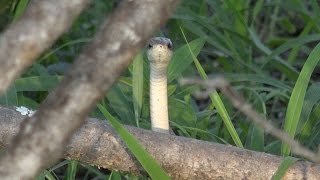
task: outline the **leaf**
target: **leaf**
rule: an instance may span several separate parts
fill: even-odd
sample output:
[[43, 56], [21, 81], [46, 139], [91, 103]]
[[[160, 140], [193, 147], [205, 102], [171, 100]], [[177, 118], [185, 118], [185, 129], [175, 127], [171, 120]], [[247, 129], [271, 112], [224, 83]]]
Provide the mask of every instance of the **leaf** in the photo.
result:
[[39, 104], [35, 101], [30, 98], [24, 96], [23, 93], [19, 93], [17, 94], [18, 96], [18, 105], [20, 106], [24, 106], [34, 110], [38, 108]]
[[143, 57], [141, 51], [135, 58], [133, 62], [132, 81], [133, 100], [134, 109], [134, 113], [137, 126], [139, 127], [139, 120], [141, 112], [143, 99]]
[[76, 161], [70, 160], [72, 161], [69, 161], [65, 177], [64, 178], [64, 179], [69, 180], [74, 180], [76, 175], [77, 171], [78, 162]]
[[[216, 107], [217, 110], [219, 115], [222, 117], [224, 123], [234, 142], [237, 146], [243, 148], [243, 145], [235, 129], [228, 113], [217, 91], [214, 91], [214, 92], [210, 94], [210, 98], [214, 107]], [[208, 80], [208, 77], [205, 72], [201, 65], [197, 59], [195, 54], [193, 54], [191, 47], [187, 41], [187, 40], [182, 29], [183, 28], [180, 28], [183, 36], [186, 42], [193, 61], [194, 62], [199, 73], [202, 79], [207, 80]]]
[[269, 55], [262, 66], [263, 67], [269, 62], [269, 58], [274, 57], [275, 59], [274, 61], [270, 61], [273, 65], [274, 67], [278, 69], [285, 74], [290, 78], [294, 80], [296, 79], [297, 75], [297, 71], [288, 63], [279, 57], [278, 54], [271, 55], [276, 51], [273, 52], [267, 47], [262, 43], [257, 35], [253, 30], [249, 29], [249, 33], [254, 43], [258, 49], [259, 49], [267, 55]]
[[53, 50], [50, 51], [42, 56], [37, 62], [39, 63], [48, 58], [55, 53], [64, 48], [68, 46], [77, 44], [82, 43], [86, 43], [90, 41], [92, 39], [88, 38], [80, 38], [82, 39], [71, 40], [67, 40], [69, 41], [61, 45]]
[[194, 111], [190, 105], [183, 101], [175, 98], [170, 98], [169, 101], [169, 119], [172, 121], [181, 125], [195, 127], [196, 125], [196, 115]]
[[257, 0], [255, 3], [253, 10], [252, 20], [253, 18], [252, 22], [256, 22], [255, 21], [257, 18], [259, 13], [263, 7], [263, 5], [264, 1], [262, 0]]
[[50, 76], [50, 75], [47, 70], [44, 66], [36, 62], [34, 62], [32, 66], [32, 70], [33, 68], [35, 72], [36, 70], [36, 73], [40, 76]]
[[17, 107], [18, 103], [17, 91], [14, 85], [13, 85], [11, 86], [10, 86], [8, 90], [2, 95], [0, 97], [0, 104], [10, 106], [16, 105]]
[[191, 55], [188, 45], [195, 56], [199, 54], [203, 46], [205, 41], [203, 39], [199, 38], [197, 39], [192, 41], [188, 44], [184, 45], [175, 51], [173, 55], [172, 59], [168, 67], [168, 81], [170, 82], [178, 77], [183, 71], [187, 69], [193, 61], [192, 54]]
[[[252, 123], [251, 125], [250, 123], [250, 132], [247, 137], [247, 139], [249, 142], [249, 146], [248, 147], [252, 150], [264, 152], [264, 145], [265, 141], [264, 134], [264, 129]], [[265, 117], [266, 117], [267, 112], [266, 111], [265, 98], [260, 94], [253, 90], [252, 89], [252, 93], [256, 96], [252, 98], [256, 99], [256, 103], [254, 103], [254, 106], [257, 112], [258, 112]]]
[[285, 174], [288, 169], [297, 161], [299, 160], [297, 158], [289, 157], [285, 157], [283, 161], [282, 161], [275, 174], [273, 175], [272, 180], [281, 180], [281, 179]]
[[274, 50], [269, 55], [266, 59], [267, 62], [278, 55], [292, 48], [302, 46], [304, 44], [320, 40], [320, 34], [311, 34], [313, 35], [308, 35], [299, 37], [288, 41], [280, 46]]
[[56, 180], [55, 176], [52, 175], [50, 171], [46, 170], [44, 170], [40, 175], [35, 178], [37, 180]]
[[13, 22], [16, 22], [23, 14], [24, 13], [29, 2], [29, 0], [19, 0], [19, 2], [14, 13], [13, 20]]
[[132, 119], [133, 121], [134, 114], [132, 110], [132, 106], [128, 103], [128, 101], [126, 97], [123, 93], [119, 85], [115, 84], [111, 89], [109, 89], [106, 96], [110, 104], [113, 109], [117, 114], [119, 116], [121, 120], [129, 124], [133, 124]]
[[292, 89], [292, 88], [281, 81], [278, 80], [274, 78], [262, 75], [252, 74], [239, 74], [237, 73], [231, 74], [227, 73], [229, 74], [223, 74], [229, 81], [234, 82], [245, 82], [243, 81], [254, 82], [263, 84], [267, 84], [267, 85], [279, 88], [282, 90], [289, 91], [289, 93]]
[[113, 128], [114, 128], [121, 138], [126, 144], [130, 150], [141, 164], [143, 168], [147, 171], [151, 178], [157, 180], [165, 180], [170, 179], [169, 177], [163, 170], [160, 166], [152, 157], [143, 147], [134, 136], [129, 133], [105, 108], [102, 105], [98, 104], [97, 106], [99, 109], [109, 121]]
[[[293, 90], [289, 101], [284, 124], [284, 131], [288, 133], [291, 137], [294, 137], [297, 127], [301, 113], [304, 100], [309, 81], [312, 73], [314, 69], [318, 63], [320, 58], [320, 44], [318, 44], [312, 51], [306, 61], [300, 73]], [[282, 155], [286, 156], [290, 154], [290, 147], [286, 144], [282, 144]]]
[[303, 105], [301, 114], [299, 122], [300, 125], [297, 128], [297, 133], [301, 132], [304, 136], [307, 133], [309, 134], [311, 132], [305, 132], [307, 129], [311, 128], [313, 123], [311, 123], [310, 118], [311, 113], [313, 108], [317, 103], [320, 99], [320, 83], [313, 83], [308, 89], [306, 93], [305, 99]]
[[109, 180], [121, 180], [121, 174], [119, 172], [113, 171], [112, 171], [108, 179]]
[[264, 150], [264, 129], [254, 125], [252, 125], [251, 128], [251, 134], [249, 134], [250, 140], [250, 149], [253, 150], [263, 152]]
[[15, 81], [15, 85], [17, 92], [26, 91], [50, 91], [57, 86], [58, 83], [62, 80], [63, 76], [33, 76], [31, 77], [19, 78], [16, 80]]

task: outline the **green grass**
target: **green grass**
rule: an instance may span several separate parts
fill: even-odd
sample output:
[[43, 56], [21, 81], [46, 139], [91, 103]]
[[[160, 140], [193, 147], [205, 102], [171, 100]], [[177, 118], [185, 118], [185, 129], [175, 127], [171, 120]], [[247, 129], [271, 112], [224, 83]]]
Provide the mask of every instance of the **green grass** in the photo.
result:
[[[295, 85], [290, 98], [287, 109], [284, 127], [285, 132], [286, 132], [293, 137], [296, 133], [297, 128], [302, 110], [303, 104], [305, 97], [306, 92], [311, 76], [311, 75], [314, 70], [320, 59], [320, 44], [318, 44], [313, 50], [310, 54], [303, 67], [300, 74], [298, 79]], [[283, 144], [282, 149], [282, 154], [286, 156], [290, 155], [290, 148], [287, 144]]]
[[138, 140], [132, 135], [114, 118], [102, 105], [99, 104], [97, 105], [99, 109], [108, 120], [113, 128], [114, 128], [121, 138], [125, 143], [141, 164], [143, 168], [147, 171], [151, 178], [157, 180], [166, 180], [170, 179], [168, 175], [162, 169], [160, 166], [152, 157], [143, 147], [143, 146], [139, 144]]
[[289, 167], [293, 165], [294, 163], [298, 161], [298, 159], [296, 158], [290, 157], [286, 157], [282, 162], [279, 167], [275, 174], [273, 175], [272, 180], [281, 180], [281, 179], [285, 174]]
[[[320, 141], [320, 121], [319, 68], [318, 63], [320, 32], [320, 7], [318, 1], [287, 1], [211, 0], [205, 0], [193, 1], [183, 0], [180, 6], [162, 29], [153, 35], [158, 36], [167, 36], [173, 41], [174, 55], [168, 69], [168, 91], [170, 126], [177, 135], [208, 141], [234, 145], [240, 147], [285, 156], [290, 155], [290, 148], [264, 132], [264, 130], [248, 121], [246, 117], [233, 108], [231, 104], [219, 91], [213, 93], [206, 99], [196, 99], [192, 94], [199, 88], [195, 85], [189, 86], [181, 86], [177, 81], [182, 77], [195, 77], [203, 79], [209, 79], [218, 75], [226, 77], [237, 91], [261, 114], [310, 149], [316, 150]], [[5, 95], [0, 98], [0, 103], [7, 105], [22, 105], [36, 109], [52, 89], [56, 87], [71, 64], [98, 29], [105, 16], [115, 8], [117, 1], [93, 0], [90, 6], [74, 23], [70, 30], [58, 39], [56, 43], [49, 49], [20, 77], [12, 85]], [[108, 109], [109, 114], [121, 123], [150, 130], [149, 88], [149, 64], [146, 57], [144, 48], [136, 57], [131, 57], [135, 60], [122, 75], [117, 83], [107, 92], [105, 97], [100, 102], [104, 109]], [[58, 179], [63, 176], [67, 179], [91, 179], [95, 178], [114, 179], [138, 179], [134, 176], [116, 172], [106, 172], [93, 167], [70, 161], [63, 161], [43, 172], [39, 178]], [[24, 12], [28, 1], [20, 0], [0, 2], [0, 30], [4, 29], [10, 22], [17, 21]], [[292, 161], [285, 160], [279, 170], [279, 177]], [[94, 117], [105, 118], [98, 109], [94, 109], [90, 115]], [[137, 156], [141, 156], [143, 152], [137, 152]]]
[[20, 18], [24, 13], [29, 2], [29, 0], [19, 0], [17, 4], [16, 8], [14, 12], [13, 21], [14, 22], [20, 19]]
[[[212, 102], [212, 106], [216, 108], [219, 114], [222, 118], [226, 127], [227, 127], [228, 131], [230, 134], [235, 144], [239, 147], [243, 147], [243, 145], [232, 123], [229, 115], [219, 95], [215, 90], [210, 96], [210, 98]], [[193, 54], [192, 50], [187, 40], [183, 31], [180, 26], [182, 35], [188, 46], [190, 52], [192, 56], [193, 61], [200, 76], [203, 80], [208, 80], [208, 77], [198, 60], [195, 55], [196, 54]]]

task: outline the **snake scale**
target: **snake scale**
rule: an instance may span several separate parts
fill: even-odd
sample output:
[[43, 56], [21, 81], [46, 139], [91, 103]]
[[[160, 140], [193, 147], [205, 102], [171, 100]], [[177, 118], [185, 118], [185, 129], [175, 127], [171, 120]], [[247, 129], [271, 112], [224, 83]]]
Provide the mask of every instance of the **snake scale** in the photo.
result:
[[149, 40], [147, 53], [148, 59], [150, 63], [150, 104], [151, 122], [152, 130], [158, 132], [169, 133], [169, 127], [168, 108], [167, 85], [167, 68], [170, 61], [172, 57], [172, 43], [170, 39], [162, 37], [154, 37]]

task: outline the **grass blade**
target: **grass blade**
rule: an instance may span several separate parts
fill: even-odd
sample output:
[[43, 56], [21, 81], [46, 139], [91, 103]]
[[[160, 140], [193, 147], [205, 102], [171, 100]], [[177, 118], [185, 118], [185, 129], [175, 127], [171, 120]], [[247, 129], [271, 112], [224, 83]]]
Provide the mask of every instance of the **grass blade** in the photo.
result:
[[26, 91], [50, 91], [57, 86], [58, 83], [62, 80], [63, 76], [33, 76], [31, 77], [20, 78], [16, 80], [15, 81], [15, 85], [14, 83], [17, 92]]
[[[284, 126], [284, 131], [288, 133], [289, 135], [293, 137], [296, 133], [297, 127], [301, 113], [304, 100], [309, 81], [312, 73], [314, 69], [318, 63], [320, 58], [320, 44], [318, 44], [312, 51], [311, 53], [307, 59], [303, 67], [296, 83], [292, 92], [289, 102], [286, 114]], [[282, 144], [282, 155], [286, 156], [290, 154], [290, 148], [287, 144]]]
[[290, 167], [297, 161], [299, 160], [296, 158], [290, 157], [286, 157], [282, 162], [278, 168], [275, 174], [273, 175], [272, 180], [281, 180], [281, 179], [285, 174], [289, 167]]
[[77, 171], [78, 162], [76, 161], [70, 160], [72, 161], [69, 161], [66, 174], [64, 178], [66, 180], [74, 180], [76, 175]]
[[[254, 30], [249, 29], [249, 34], [257, 48], [267, 55], [268, 55], [267, 59], [266, 59], [264, 64], [261, 66], [263, 67], [270, 61], [274, 67], [278, 69], [285, 74], [290, 78], [294, 80], [296, 79], [297, 75], [297, 71], [288, 63], [279, 57], [278, 54], [273, 54], [275, 51], [272, 52], [269, 48], [262, 43], [258, 36], [254, 31]], [[271, 61], [271, 57], [276, 59], [274, 60], [276, 61]]]
[[297, 128], [297, 133], [301, 133], [302, 136], [309, 136], [311, 133], [310, 128], [311, 130], [315, 123], [310, 120], [313, 119], [309, 116], [313, 113], [311, 112], [316, 110], [314, 109], [317, 105], [320, 99], [320, 93], [319, 95], [320, 89], [320, 83], [313, 83], [308, 89], [306, 93], [304, 102], [302, 110], [300, 117], [299, 124]]
[[[190, 43], [183, 46], [176, 50], [173, 55], [172, 59], [168, 67], [168, 82], [170, 82], [175, 79], [185, 70], [186, 70], [193, 61], [192, 55], [193, 53], [193, 55], [197, 56], [202, 48], [204, 44], [205, 41], [203, 39], [199, 38], [190, 42]], [[192, 52], [192, 54], [191, 53], [189, 52]]]
[[[235, 129], [228, 113], [217, 91], [214, 91], [211, 95], [210, 93], [210, 98], [214, 106], [217, 109], [218, 113], [222, 118], [235, 144], [239, 147], [243, 148], [243, 145]], [[195, 63], [197, 69], [202, 79], [206, 80], [209, 78], [208, 77], [198, 60], [192, 50], [188, 43], [184, 33], [181, 27], [180, 28], [180, 29], [185, 40], [187, 44], [194, 63]]]
[[135, 137], [130, 134], [102, 105], [98, 104], [97, 106], [99, 109], [103, 114], [109, 121], [112, 127], [114, 128], [121, 138], [126, 144], [131, 151], [141, 164], [143, 168], [147, 171], [151, 178], [157, 180], [155, 179], [163, 180], [170, 179], [169, 177], [163, 170], [160, 166], [144, 148], [140, 144], [135, 138]]
[[111, 89], [110, 88], [106, 95], [107, 98], [110, 103], [110, 105], [120, 118], [121, 120], [127, 124], [134, 124], [132, 120], [132, 117], [134, 117], [134, 115], [131, 104], [129, 103], [127, 98], [123, 92], [121, 88], [118, 84], [114, 84]]
[[132, 82], [133, 99], [134, 111], [136, 123], [139, 128], [139, 120], [141, 112], [142, 105], [143, 99], [143, 58], [142, 53], [139, 53], [135, 58], [133, 62]]
[[291, 86], [287, 85], [283, 82], [272, 77], [264, 76], [265, 75], [252, 74], [234, 73], [228, 73], [222, 75], [227, 78], [230, 82], [253, 82], [263, 84], [265, 84], [269, 86], [275, 87], [282, 90], [291, 92], [290, 91], [292, 90]]
[[13, 18], [13, 22], [16, 22], [23, 14], [24, 13], [29, 2], [29, 0], [20, 0], [16, 7], [16, 8]]
[[9, 106], [18, 105], [18, 99], [16, 87], [13, 84], [4, 94], [0, 96], [0, 104]]

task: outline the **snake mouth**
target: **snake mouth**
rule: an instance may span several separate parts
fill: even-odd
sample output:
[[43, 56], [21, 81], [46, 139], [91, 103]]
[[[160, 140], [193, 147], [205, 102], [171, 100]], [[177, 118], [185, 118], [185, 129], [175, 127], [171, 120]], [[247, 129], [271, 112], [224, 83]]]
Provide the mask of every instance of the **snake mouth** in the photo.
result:
[[172, 51], [166, 47], [162, 45], [155, 45], [152, 47], [153, 48], [148, 50], [148, 58], [151, 63], [162, 64], [166, 64], [166, 65], [170, 62], [172, 55]]

